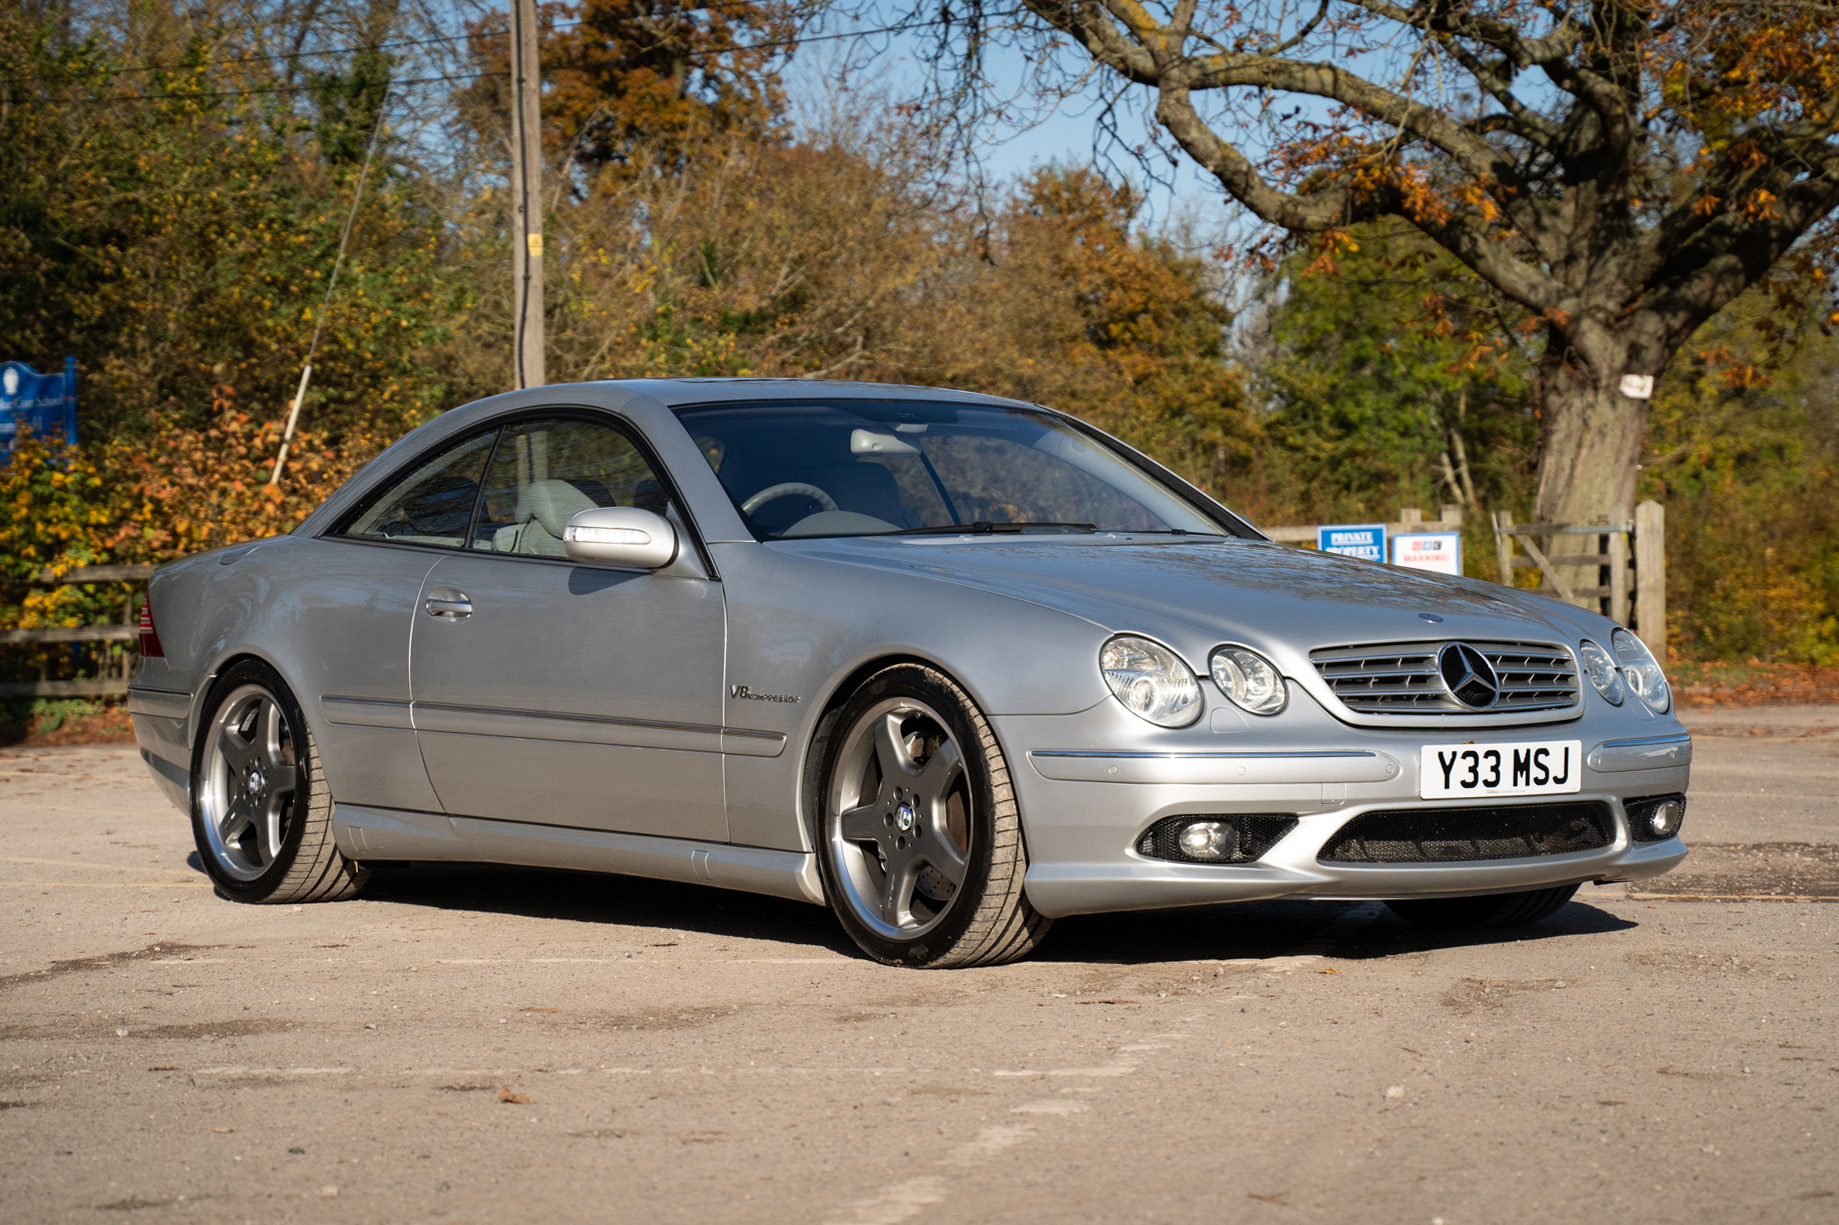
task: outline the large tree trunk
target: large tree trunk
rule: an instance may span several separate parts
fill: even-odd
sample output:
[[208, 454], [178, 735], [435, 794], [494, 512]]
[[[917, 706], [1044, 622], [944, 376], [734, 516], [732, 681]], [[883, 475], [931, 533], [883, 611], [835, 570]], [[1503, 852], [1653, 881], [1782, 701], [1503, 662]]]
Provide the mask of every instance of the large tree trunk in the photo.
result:
[[[1649, 401], [1621, 394], [1619, 363], [1607, 361], [1588, 364], [1559, 357], [1548, 358], [1541, 367], [1542, 443], [1534, 518], [1541, 523], [1579, 524], [1611, 522], [1611, 516], [1632, 511]], [[1556, 566], [1556, 574], [1570, 590], [1600, 585], [1598, 567], [1588, 565]], [[1550, 553], [1577, 554], [1595, 541], [1588, 536], [1552, 537]], [[1579, 596], [1575, 603], [1596, 608], [1596, 598]]]

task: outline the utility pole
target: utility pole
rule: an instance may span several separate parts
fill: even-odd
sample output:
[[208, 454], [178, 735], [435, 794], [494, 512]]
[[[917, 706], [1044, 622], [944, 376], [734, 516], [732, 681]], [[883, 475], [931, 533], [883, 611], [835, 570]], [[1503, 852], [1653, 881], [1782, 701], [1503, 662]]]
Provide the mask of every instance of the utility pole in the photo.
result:
[[542, 153], [540, 119], [540, 78], [536, 0], [512, 0], [512, 120], [513, 282], [514, 298], [515, 382], [518, 389], [545, 385], [544, 335]]

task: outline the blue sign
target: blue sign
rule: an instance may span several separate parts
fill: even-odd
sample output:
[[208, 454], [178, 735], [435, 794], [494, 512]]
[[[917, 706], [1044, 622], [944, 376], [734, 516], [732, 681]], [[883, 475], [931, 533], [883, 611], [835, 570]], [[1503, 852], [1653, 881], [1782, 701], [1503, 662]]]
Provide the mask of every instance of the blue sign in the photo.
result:
[[1318, 526], [1318, 548], [1324, 552], [1335, 553], [1381, 563], [1387, 561], [1385, 524]]
[[12, 361], [0, 363], [0, 459], [9, 455], [20, 432], [25, 429], [40, 440], [54, 443], [61, 440], [73, 445], [77, 442], [76, 409], [76, 371], [74, 358], [67, 358], [64, 371], [58, 374], [40, 374], [24, 363]]

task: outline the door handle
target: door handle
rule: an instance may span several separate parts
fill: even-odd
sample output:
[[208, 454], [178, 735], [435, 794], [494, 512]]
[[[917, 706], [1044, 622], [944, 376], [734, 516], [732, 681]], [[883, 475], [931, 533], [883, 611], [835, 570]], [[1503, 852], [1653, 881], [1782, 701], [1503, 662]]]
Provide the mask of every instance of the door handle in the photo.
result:
[[468, 617], [472, 614], [473, 607], [469, 597], [465, 593], [453, 588], [439, 588], [430, 593], [424, 604], [427, 614], [449, 621], [454, 621]]

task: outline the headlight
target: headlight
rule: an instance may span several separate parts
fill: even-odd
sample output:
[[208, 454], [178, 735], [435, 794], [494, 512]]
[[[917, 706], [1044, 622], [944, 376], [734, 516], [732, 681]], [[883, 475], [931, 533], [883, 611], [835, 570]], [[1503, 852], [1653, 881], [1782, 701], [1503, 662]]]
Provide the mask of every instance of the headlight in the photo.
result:
[[1215, 650], [1210, 657], [1210, 674], [1222, 693], [1236, 705], [1247, 712], [1260, 715], [1274, 715], [1283, 709], [1287, 700], [1287, 692], [1282, 678], [1275, 666], [1258, 654], [1241, 647], [1223, 646]]
[[1154, 641], [1134, 636], [1120, 636], [1105, 643], [1100, 652], [1100, 668], [1113, 694], [1133, 713], [1159, 726], [1174, 728], [1190, 725], [1201, 714], [1201, 694], [1194, 676], [1174, 652]]
[[1642, 701], [1654, 712], [1664, 714], [1670, 709], [1670, 688], [1658, 663], [1646, 645], [1633, 632], [1619, 628], [1611, 633], [1612, 647], [1629, 686]]
[[1613, 705], [1621, 705], [1627, 693], [1621, 673], [1609, 653], [1596, 643], [1586, 639], [1581, 642], [1579, 653], [1589, 678], [1601, 696]]

